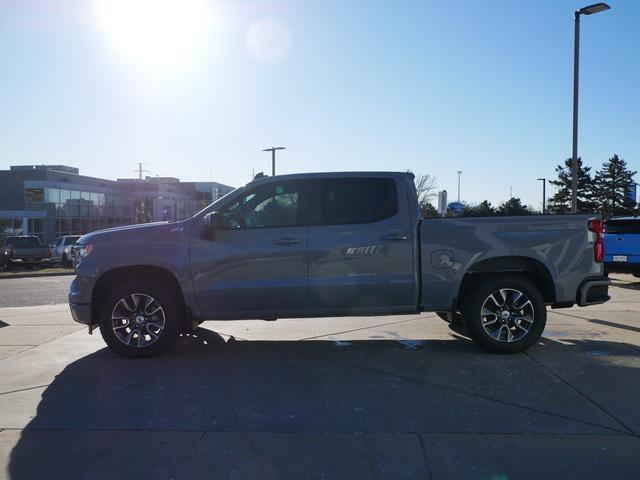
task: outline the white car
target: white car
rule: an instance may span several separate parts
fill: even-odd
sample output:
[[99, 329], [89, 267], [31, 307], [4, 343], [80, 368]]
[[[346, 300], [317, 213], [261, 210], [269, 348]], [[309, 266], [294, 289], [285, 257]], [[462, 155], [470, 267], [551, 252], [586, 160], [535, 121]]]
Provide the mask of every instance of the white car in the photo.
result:
[[72, 264], [71, 248], [76, 242], [80, 237], [79, 235], [75, 235], [71, 236], [62, 236], [57, 238], [54, 246], [52, 250], [51, 262], [58, 262], [65, 266], [71, 266]]

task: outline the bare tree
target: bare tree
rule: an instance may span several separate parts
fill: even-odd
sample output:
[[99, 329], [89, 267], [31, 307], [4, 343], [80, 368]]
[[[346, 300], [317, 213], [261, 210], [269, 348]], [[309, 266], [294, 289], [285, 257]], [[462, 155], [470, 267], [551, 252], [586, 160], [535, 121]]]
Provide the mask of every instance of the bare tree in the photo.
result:
[[438, 182], [436, 177], [429, 174], [421, 174], [416, 176], [415, 181], [416, 189], [419, 200], [421, 203], [424, 202], [430, 203], [431, 199], [437, 195]]
[[420, 174], [415, 176], [415, 182], [417, 194], [421, 210], [425, 210], [437, 194], [438, 182], [437, 177], [427, 174]]

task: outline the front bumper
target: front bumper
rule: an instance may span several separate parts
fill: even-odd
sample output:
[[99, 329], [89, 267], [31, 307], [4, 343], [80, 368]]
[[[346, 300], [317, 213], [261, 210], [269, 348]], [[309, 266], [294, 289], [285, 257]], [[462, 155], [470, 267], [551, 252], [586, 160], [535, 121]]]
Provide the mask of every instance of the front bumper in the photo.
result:
[[87, 325], [91, 325], [91, 304], [77, 304], [72, 302], [71, 298], [71, 294], [69, 294], [69, 305], [71, 312], [73, 320], [79, 323]]
[[577, 303], [580, 306], [585, 306], [599, 304], [606, 302], [611, 298], [608, 294], [608, 288], [612, 281], [607, 277], [602, 277], [595, 279], [588, 279], [582, 283], [578, 290]]
[[91, 303], [87, 302], [85, 298], [81, 294], [81, 283], [77, 276], [71, 281], [68, 297], [68, 301], [72, 316], [74, 320], [79, 323], [91, 326], [92, 322], [91, 307]]

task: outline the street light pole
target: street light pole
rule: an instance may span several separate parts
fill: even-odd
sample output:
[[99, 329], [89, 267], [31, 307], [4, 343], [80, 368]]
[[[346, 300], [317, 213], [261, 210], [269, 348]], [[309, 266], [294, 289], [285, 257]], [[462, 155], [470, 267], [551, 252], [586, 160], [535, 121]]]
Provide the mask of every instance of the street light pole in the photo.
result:
[[577, 177], [578, 171], [578, 97], [579, 75], [579, 52], [580, 30], [580, 15], [589, 15], [607, 10], [611, 7], [604, 3], [597, 3], [580, 9], [575, 11], [574, 26], [574, 71], [573, 94], [573, 126], [572, 149], [572, 159], [571, 166], [572, 182], [571, 187], [572, 191], [571, 202], [571, 209], [572, 213], [577, 213], [577, 189], [578, 181]]
[[457, 171], [458, 179], [458, 183], [457, 198], [457, 202], [460, 203], [460, 190], [461, 174], [464, 172], [460, 171]]
[[545, 214], [546, 212], [546, 178], [538, 178], [537, 180], [542, 182], [542, 213]]
[[275, 155], [276, 150], [283, 150], [286, 148], [284, 147], [270, 147], [272, 148], [267, 148], [262, 150], [262, 151], [267, 152], [271, 151], [272, 155], [272, 176], [275, 176], [275, 159], [276, 153]]
[[574, 25], [574, 71], [573, 94], [573, 116], [572, 151], [572, 161], [571, 166], [572, 180], [571, 213], [577, 213], [577, 182], [578, 162], [577, 158], [578, 138], [578, 95], [579, 73], [579, 48], [580, 26], [580, 12], [576, 10]]

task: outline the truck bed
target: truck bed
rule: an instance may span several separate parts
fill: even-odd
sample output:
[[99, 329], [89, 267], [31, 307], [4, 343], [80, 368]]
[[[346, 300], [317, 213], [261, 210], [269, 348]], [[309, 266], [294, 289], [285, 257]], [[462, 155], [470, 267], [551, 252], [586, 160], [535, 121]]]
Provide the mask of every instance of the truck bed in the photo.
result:
[[419, 225], [419, 244], [421, 256], [420, 272], [422, 283], [419, 303], [423, 310], [447, 311], [455, 310], [456, 295], [468, 275], [481, 274], [483, 270], [511, 272], [533, 269], [543, 278], [547, 278], [549, 304], [556, 306], [567, 306], [576, 302], [578, 289], [586, 277], [602, 277], [603, 266], [594, 262], [593, 246], [597, 237], [587, 229], [589, 220], [599, 218], [594, 214], [578, 214], [574, 215], [540, 215], [505, 217], [466, 217], [422, 219]]

